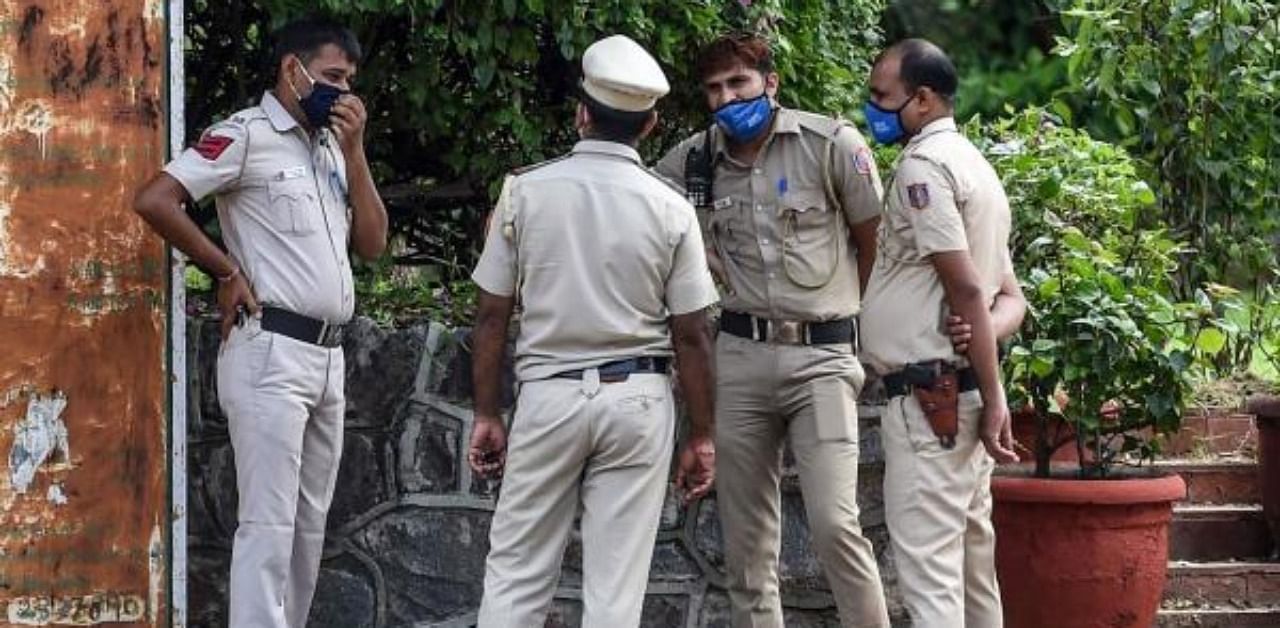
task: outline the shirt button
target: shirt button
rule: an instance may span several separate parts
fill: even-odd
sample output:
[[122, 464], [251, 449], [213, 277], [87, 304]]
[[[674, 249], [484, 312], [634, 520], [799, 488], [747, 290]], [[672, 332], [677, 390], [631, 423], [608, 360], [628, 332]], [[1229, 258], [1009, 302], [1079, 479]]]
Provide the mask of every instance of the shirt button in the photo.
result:
[[753, 170], [754, 174], [759, 175], [763, 174], [763, 170], [759, 168], [756, 168]]
[[776, 273], [772, 272], [769, 272], [768, 275], [769, 278], [772, 279], [776, 277]]
[[761, 242], [762, 245], [767, 245], [769, 244], [769, 240], [767, 239], [762, 239]]
[[758, 204], [756, 205], [755, 206], [755, 210], [758, 211], [763, 211], [763, 209], [762, 205]]

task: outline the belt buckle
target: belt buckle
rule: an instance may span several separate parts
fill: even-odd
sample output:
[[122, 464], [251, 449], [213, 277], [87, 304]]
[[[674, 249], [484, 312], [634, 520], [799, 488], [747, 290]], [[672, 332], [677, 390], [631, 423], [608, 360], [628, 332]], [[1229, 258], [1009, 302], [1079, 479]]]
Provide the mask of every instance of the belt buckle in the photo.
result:
[[777, 344], [802, 344], [804, 340], [804, 325], [801, 321], [785, 320], [770, 320], [770, 340]]
[[322, 321], [316, 344], [330, 348], [340, 345], [343, 339], [343, 325], [332, 323], [328, 321]]

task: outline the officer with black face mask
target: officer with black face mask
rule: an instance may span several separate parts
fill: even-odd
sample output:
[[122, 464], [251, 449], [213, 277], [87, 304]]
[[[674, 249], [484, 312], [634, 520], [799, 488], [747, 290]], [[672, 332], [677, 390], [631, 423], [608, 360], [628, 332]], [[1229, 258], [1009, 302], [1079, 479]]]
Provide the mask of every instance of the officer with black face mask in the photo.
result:
[[[331, 23], [306, 20], [288, 24], [276, 34], [276, 82], [259, 103], [207, 129], [196, 145], [180, 154], [138, 193], [134, 208], [160, 235], [217, 278], [223, 337], [217, 368], [219, 400], [227, 416], [239, 487], [239, 521], [232, 552], [229, 623], [231, 627], [300, 628], [305, 625], [315, 584], [342, 446], [344, 405], [343, 331], [353, 312], [354, 294], [347, 246], [366, 259], [376, 259], [385, 249], [388, 218], [370, 173], [362, 142], [367, 115], [362, 102], [348, 91], [362, 52], [351, 31]], [[215, 194], [220, 225], [228, 251], [219, 250], [182, 211], [181, 205]]]

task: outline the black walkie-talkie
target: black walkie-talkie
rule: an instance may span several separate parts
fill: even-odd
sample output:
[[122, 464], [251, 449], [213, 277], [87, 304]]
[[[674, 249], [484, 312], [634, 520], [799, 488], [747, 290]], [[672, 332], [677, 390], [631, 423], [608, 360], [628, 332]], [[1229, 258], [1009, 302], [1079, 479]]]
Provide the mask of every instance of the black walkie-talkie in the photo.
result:
[[687, 152], [684, 172], [686, 197], [695, 208], [705, 208], [712, 204], [713, 196], [714, 162], [711, 143], [711, 132], [709, 128], [704, 134], [705, 139], [701, 148], [694, 146]]

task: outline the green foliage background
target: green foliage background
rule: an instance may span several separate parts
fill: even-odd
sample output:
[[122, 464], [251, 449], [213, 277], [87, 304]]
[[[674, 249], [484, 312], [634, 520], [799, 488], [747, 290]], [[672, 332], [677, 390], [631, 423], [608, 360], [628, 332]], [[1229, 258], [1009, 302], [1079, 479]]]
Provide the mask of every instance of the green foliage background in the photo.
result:
[[[567, 151], [574, 139], [570, 123], [582, 49], [600, 36], [625, 32], [654, 52], [667, 72], [674, 90], [660, 105], [661, 133], [642, 148], [649, 159], [709, 120], [691, 72], [695, 51], [725, 30], [758, 30], [775, 43], [784, 104], [858, 119], [869, 61], [887, 40], [924, 35], [949, 50], [962, 75], [957, 118], [991, 120], [1037, 105], [1060, 126], [1079, 128], [1110, 146], [1152, 197], [1126, 216], [1136, 228], [1157, 229], [1179, 244], [1162, 295], [1171, 302], [1197, 303], [1215, 324], [1196, 341], [1197, 366], [1222, 375], [1251, 364], [1275, 374], [1280, 347], [1280, 53], [1280, 7], [1267, 0], [891, 0], [820, 1], [816, 0], [501, 0], [483, 3], [436, 0], [257, 0], [241, 2], [188, 1], [187, 126], [191, 139], [212, 121], [256, 101], [275, 73], [266, 63], [266, 33], [292, 17], [320, 12], [353, 27], [368, 52], [355, 86], [373, 112], [368, 139], [377, 178], [391, 210], [398, 256], [358, 267], [360, 311], [387, 323], [428, 318], [466, 325], [474, 292], [466, 276], [478, 252], [481, 222], [504, 171]], [[1031, 153], [1040, 193], [1058, 187], [1103, 150], [1091, 143], [1070, 153]], [[1016, 258], [1030, 290], [1038, 287], [1028, 273], [1039, 263], [1021, 248]], [[974, 124], [975, 138], [1011, 133], [1013, 128]], [[1109, 248], [1120, 243], [1085, 230], [1093, 243]], [[1039, 217], [1018, 227], [1018, 234], [1037, 233]]]
[[[494, 2], [446, 2], [442, 0], [261, 0], [231, 3], [197, 0], [188, 3], [188, 89], [187, 130], [193, 140], [210, 122], [255, 102], [274, 77], [274, 68], [268, 68], [266, 34], [290, 18], [321, 13], [352, 27], [367, 51], [354, 87], [372, 111], [367, 141], [376, 176], [392, 214], [393, 231], [402, 239], [401, 259], [420, 268], [391, 274], [388, 264], [360, 269], [361, 310], [383, 319], [434, 314], [452, 322], [466, 322], [467, 275], [476, 255], [482, 217], [505, 172], [515, 167], [544, 160], [568, 150], [576, 138], [571, 125], [583, 49], [598, 38], [620, 32], [637, 40], [659, 59], [674, 89], [660, 104], [660, 133], [641, 148], [650, 159], [709, 120], [692, 71], [696, 50], [725, 31], [750, 30], [766, 33], [774, 43], [785, 105], [851, 116], [859, 107], [870, 60], [882, 44], [878, 21], [884, 6], [882, 0], [741, 0], [502, 0]], [[424, 309], [395, 310], [417, 298], [430, 304]], [[201, 221], [213, 220], [207, 207]], [[448, 305], [433, 307], [437, 297]]]

